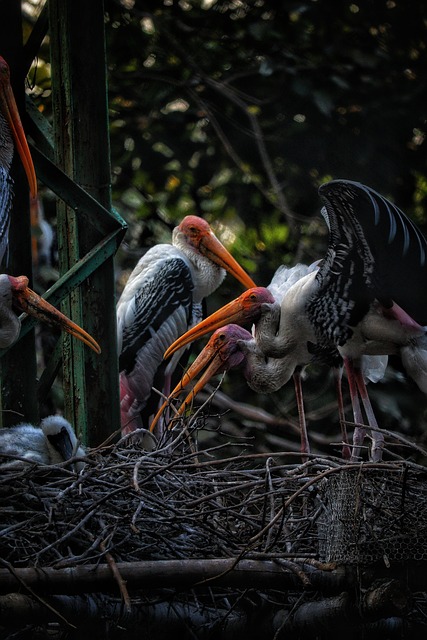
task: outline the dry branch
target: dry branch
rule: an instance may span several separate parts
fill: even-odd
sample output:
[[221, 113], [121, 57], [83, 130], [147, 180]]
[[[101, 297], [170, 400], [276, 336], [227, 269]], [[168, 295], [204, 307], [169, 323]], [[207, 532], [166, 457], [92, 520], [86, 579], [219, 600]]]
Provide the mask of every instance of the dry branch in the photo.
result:
[[[314, 458], [301, 465], [298, 453], [253, 454], [233, 443], [232, 456], [225, 456], [230, 449], [222, 445], [200, 452], [185, 440], [171, 434], [154, 452], [143, 451], [137, 438], [126, 438], [120, 446], [107, 445], [91, 453], [80, 476], [68, 469], [29, 465], [25, 471], [6, 471], [0, 475], [0, 567], [0, 594], [20, 592], [21, 596], [0, 597], [2, 621], [56, 621], [59, 625], [87, 622], [87, 628], [108, 616], [115, 625], [157, 637], [173, 629], [179, 637], [257, 637], [268, 628], [270, 637], [315, 630], [324, 623], [339, 626], [345, 618], [364, 630], [366, 618], [377, 620], [385, 614], [406, 617], [412, 601], [402, 586], [402, 575], [384, 567], [384, 547], [389, 558], [395, 545], [402, 555], [410, 535], [422, 544], [427, 516], [419, 498], [427, 494], [426, 470], [409, 463], [347, 464], [336, 458]], [[380, 571], [363, 576], [364, 601], [359, 595], [363, 579], [356, 562], [366, 548], [388, 573], [379, 585], [372, 586]], [[424, 565], [419, 561], [411, 572], [412, 588], [424, 589]], [[334, 568], [334, 554], [338, 552], [354, 559], [354, 566]], [[416, 605], [417, 612], [426, 610], [425, 596]]]

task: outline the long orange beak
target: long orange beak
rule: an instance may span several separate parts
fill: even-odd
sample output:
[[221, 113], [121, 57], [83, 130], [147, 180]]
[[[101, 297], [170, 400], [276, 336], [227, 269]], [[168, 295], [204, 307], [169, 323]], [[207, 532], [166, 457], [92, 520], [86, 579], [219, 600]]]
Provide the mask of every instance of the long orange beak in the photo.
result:
[[10, 82], [10, 73], [9, 68], [5, 60], [0, 55], [0, 108], [9, 125], [14, 141], [15, 145], [20, 157], [26, 173], [32, 198], [36, 197], [37, 193], [37, 180], [31, 155], [23, 128], [14, 96]]
[[215, 263], [223, 268], [238, 280], [242, 284], [247, 288], [257, 287], [255, 283], [217, 238], [214, 233], [211, 231], [204, 235], [200, 242], [199, 247], [200, 252]]
[[234, 324], [230, 324], [222, 330], [217, 330], [211, 337], [209, 341], [189, 368], [156, 414], [150, 427], [150, 431], [153, 431], [162, 413], [171, 400], [177, 397], [206, 366], [205, 371], [186, 398], [176, 413], [177, 417], [183, 414], [199, 392], [215, 374], [224, 372], [242, 363], [245, 355], [238, 349], [237, 340], [248, 340], [252, 338], [251, 334], [243, 328]]
[[193, 327], [174, 342], [166, 351], [164, 355], [165, 359], [169, 357], [179, 349], [208, 333], [226, 325], [231, 323], [240, 324], [244, 324], [256, 321], [259, 317], [261, 306], [264, 303], [272, 303], [276, 301], [268, 289], [261, 287], [256, 287], [247, 290], [237, 298], [227, 304]]
[[98, 354], [101, 352], [100, 346], [88, 333], [53, 306], [28, 287], [28, 278], [25, 276], [14, 277], [8, 276], [11, 283], [11, 288], [13, 303], [19, 312], [25, 312], [52, 326], [60, 328], [83, 342]]
[[150, 427], [150, 431], [153, 432], [155, 427], [163, 412], [173, 399], [179, 396], [180, 394], [200, 372], [206, 365], [209, 365], [204, 374], [196, 384], [186, 398], [176, 413], [176, 417], [181, 416], [191, 401], [209, 380], [214, 375], [218, 373], [223, 363], [219, 356], [212, 349], [208, 349], [208, 344], [206, 346], [186, 372], [180, 381], [170, 394], [166, 401], [162, 405], [154, 418]]

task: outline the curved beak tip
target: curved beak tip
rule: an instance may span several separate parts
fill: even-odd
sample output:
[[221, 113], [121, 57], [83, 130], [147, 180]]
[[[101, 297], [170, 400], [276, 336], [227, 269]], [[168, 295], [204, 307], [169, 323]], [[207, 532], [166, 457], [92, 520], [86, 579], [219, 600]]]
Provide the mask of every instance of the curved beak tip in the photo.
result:
[[72, 336], [80, 340], [99, 355], [101, 352], [101, 348], [97, 341], [88, 333], [64, 314], [32, 290], [27, 285], [28, 279], [22, 276], [17, 278], [10, 277], [14, 302], [19, 311], [26, 313], [49, 325], [57, 327], [65, 331]]

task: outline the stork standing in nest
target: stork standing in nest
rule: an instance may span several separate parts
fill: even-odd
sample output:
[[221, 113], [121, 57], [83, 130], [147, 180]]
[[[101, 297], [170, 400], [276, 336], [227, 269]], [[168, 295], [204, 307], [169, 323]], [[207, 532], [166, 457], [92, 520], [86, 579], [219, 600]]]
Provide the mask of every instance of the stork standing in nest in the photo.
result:
[[[375, 191], [359, 183], [345, 180], [336, 180], [321, 186], [319, 192], [326, 204], [322, 212], [329, 229], [329, 242], [326, 255], [317, 268], [298, 280], [288, 291], [281, 303], [263, 304], [257, 325], [255, 341], [243, 340], [239, 345], [254, 367], [264, 364], [267, 384], [284, 384], [298, 368], [316, 357], [324, 358], [325, 354], [337, 352], [343, 359], [348, 378], [355, 424], [352, 459], [358, 459], [366, 432], [361, 400], [372, 439], [371, 460], [381, 461], [383, 442], [365, 385], [363, 363], [367, 356], [399, 355], [408, 373], [423, 391], [427, 391], [427, 342], [425, 325], [427, 321], [427, 299], [425, 295], [427, 268], [427, 242], [415, 224], [398, 208]], [[192, 330], [190, 340], [194, 340], [208, 330], [236, 320], [235, 308], [231, 302]], [[183, 346], [189, 338], [185, 335], [168, 349], [167, 356]], [[276, 359], [276, 375], [272, 377], [270, 358]]]
[[216, 237], [206, 221], [190, 214], [173, 231], [171, 244], [160, 244], [153, 247], [141, 258], [131, 274], [117, 304], [117, 313], [122, 435], [139, 428], [149, 426], [149, 419], [157, 410], [159, 403], [158, 393], [153, 392], [153, 386], [169, 393], [171, 376], [183, 354], [181, 349], [166, 366], [163, 357], [164, 352], [177, 338], [203, 318], [202, 306], [203, 300], [217, 289], [228, 272], [246, 287], [255, 287], [253, 281]]

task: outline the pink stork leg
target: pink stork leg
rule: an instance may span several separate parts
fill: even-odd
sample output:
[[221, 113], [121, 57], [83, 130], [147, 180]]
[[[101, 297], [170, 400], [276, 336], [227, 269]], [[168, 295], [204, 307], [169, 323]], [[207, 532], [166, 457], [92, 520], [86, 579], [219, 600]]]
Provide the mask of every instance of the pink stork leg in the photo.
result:
[[341, 430], [342, 446], [342, 459], [349, 460], [351, 456], [351, 452], [348, 441], [348, 437], [345, 418], [344, 405], [342, 391], [342, 367], [334, 367], [333, 371], [337, 398], [339, 419], [340, 423]]
[[366, 429], [362, 426], [358, 426], [364, 424], [364, 420], [360, 404], [359, 397], [362, 401], [369, 427], [373, 428], [371, 435], [372, 439], [371, 460], [375, 462], [381, 461], [384, 442], [383, 435], [376, 431], [378, 426], [368, 394], [361, 369], [360, 362], [355, 363], [352, 358], [346, 358], [345, 363], [349, 387], [353, 410], [354, 420], [356, 424], [353, 437], [353, 451], [351, 459], [354, 461], [359, 459], [360, 454], [360, 450], [366, 435]]
[[308, 460], [308, 456], [306, 455], [310, 453], [310, 448], [307, 431], [303, 398], [302, 386], [301, 381], [301, 374], [300, 370], [296, 370], [293, 375], [297, 405], [299, 417], [299, 422], [301, 438], [301, 447], [302, 461], [305, 462]]
[[369, 425], [372, 429], [371, 431], [372, 445], [370, 458], [374, 462], [380, 462], [382, 458], [382, 453], [384, 445], [384, 436], [378, 430], [378, 425], [369, 397], [360, 364], [359, 362], [356, 367], [354, 364], [354, 370], [355, 378], [360, 398], [361, 398]]
[[352, 461], [358, 461], [360, 456], [360, 450], [366, 435], [366, 429], [362, 426], [364, 422], [358, 394], [357, 385], [355, 378], [353, 360], [349, 358], [345, 358], [344, 360], [348, 381], [355, 425], [353, 437], [353, 448], [351, 458]]

